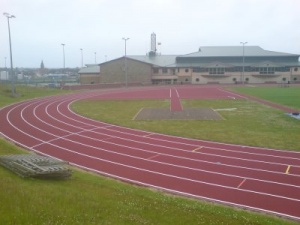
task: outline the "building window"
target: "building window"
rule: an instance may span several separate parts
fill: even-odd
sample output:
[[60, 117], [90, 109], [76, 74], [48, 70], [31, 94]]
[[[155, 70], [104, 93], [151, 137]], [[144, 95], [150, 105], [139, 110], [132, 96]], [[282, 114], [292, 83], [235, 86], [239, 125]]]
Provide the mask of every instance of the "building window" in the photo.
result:
[[193, 72], [198, 73], [199, 73], [201, 69], [199, 68], [201, 67], [195, 67], [197, 68], [193, 68]]
[[190, 80], [187, 78], [186, 77], [185, 82], [188, 82]]
[[297, 72], [298, 70], [297, 66], [295, 69], [294, 67], [294, 71]]
[[273, 67], [261, 67], [259, 72], [261, 73], [259, 74], [274, 74], [275, 72], [275, 68]]
[[188, 73], [189, 71], [189, 69], [185, 69], [185, 72]]
[[199, 78], [196, 78], [196, 82], [199, 82]]
[[168, 69], [167, 68], [163, 68], [162, 71], [162, 73], [168, 73]]
[[158, 74], [159, 73], [159, 69], [157, 68], [153, 68], [153, 72], [154, 74]]
[[225, 68], [209, 68], [209, 74], [213, 75], [224, 74], [225, 72]]

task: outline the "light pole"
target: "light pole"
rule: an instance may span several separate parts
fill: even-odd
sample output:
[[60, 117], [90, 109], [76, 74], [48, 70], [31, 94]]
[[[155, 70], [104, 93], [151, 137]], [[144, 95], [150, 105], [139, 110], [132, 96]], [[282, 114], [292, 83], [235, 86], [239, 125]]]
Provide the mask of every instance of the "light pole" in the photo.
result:
[[64, 43], [60, 44], [63, 46], [63, 70], [65, 74], [65, 52], [64, 48], [65, 44]]
[[83, 67], [83, 49], [81, 47], [80, 51], [81, 49], [81, 67]]
[[127, 44], [126, 46], [127, 40], [131, 39], [129, 38], [123, 38], [125, 37], [121, 38], [124, 40], [125, 44], [125, 58], [124, 56], [125, 64], [124, 62], [125, 66], [125, 84], [127, 89], [128, 83], [128, 74], [127, 61], [127, 57], [126, 48]]
[[[12, 96], [15, 96], [15, 91], [14, 78], [13, 67], [12, 52], [11, 37], [10, 30], [10, 26], [9, 19], [14, 18], [16, 17], [13, 15], [11, 15], [5, 12], [5, 13], [2, 14], [7, 17], [8, 24], [9, 38], [10, 51], [10, 55], [11, 71], [11, 78], [12, 92]], [[6, 62], [6, 57], [5, 60]]]
[[244, 48], [246, 43], [247, 45], [247, 42], [240, 42], [243, 46], [243, 63], [242, 68], [243, 66], [242, 71], [242, 79], [241, 77], [242, 81], [242, 84], [244, 84], [244, 63], [245, 59]]

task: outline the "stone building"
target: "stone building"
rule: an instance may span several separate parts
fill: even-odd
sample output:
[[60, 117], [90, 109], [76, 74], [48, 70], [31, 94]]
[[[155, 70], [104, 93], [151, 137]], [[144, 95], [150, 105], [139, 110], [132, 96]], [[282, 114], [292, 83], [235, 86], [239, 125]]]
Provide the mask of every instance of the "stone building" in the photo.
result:
[[97, 84], [103, 82], [101, 81], [100, 70], [100, 66], [96, 64], [87, 64], [86, 67], [81, 68], [78, 73], [80, 77], [80, 83], [83, 84]]
[[221, 84], [244, 83], [251, 83], [255, 84], [262, 83], [287, 83], [300, 82], [300, 70], [299, 55], [265, 50], [258, 46], [215, 46], [213, 47], [200, 47], [198, 51], [187, 55], [159, 55], [155, 53], [142, 56], [129, 56], [116, 59], [100, 64], [101, 68], [101, 83], [120, 83], [165, 84], [204, 84], [217, 83]]

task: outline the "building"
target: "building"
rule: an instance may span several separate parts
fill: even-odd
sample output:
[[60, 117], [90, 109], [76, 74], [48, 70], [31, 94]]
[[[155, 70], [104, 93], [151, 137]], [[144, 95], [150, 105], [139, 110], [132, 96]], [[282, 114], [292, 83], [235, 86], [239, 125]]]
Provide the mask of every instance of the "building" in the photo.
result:
[[101, 83], [120, 83], [165, 84], [205, 84], [216, 83], [220, 84], [243, 83], [251, 83], [255, 84], [262, 83], [287, 83], [300, 82], [300, 70], [299, 55], [265, 50], [258, 46], [215, 46], [213, 47], [200, 47], [197, 52], [185, 55], [159, 55], [152, 51], [151, 53], [143, 56], [130, 56], [118, 58], [101, 64]]
[[80, 76], [80, 83], [83, 84], [92, 84], [101, 83], [100, 76], [100, 66], [96, 64], [87, 64], [86, 67], [81, 68], [78, 73]]

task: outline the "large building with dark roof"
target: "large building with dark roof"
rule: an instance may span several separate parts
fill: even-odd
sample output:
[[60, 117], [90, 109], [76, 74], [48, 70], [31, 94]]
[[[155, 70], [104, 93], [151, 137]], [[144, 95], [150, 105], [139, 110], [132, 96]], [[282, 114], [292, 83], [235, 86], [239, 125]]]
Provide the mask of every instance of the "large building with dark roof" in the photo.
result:
[[101, 70], [101, 74], [100, 83], [119, 83], [166, 84], [204, 84], [217, 83], [221, 84], [242, 83], [289, 83], [300, 82], [300, 70], [299, 55], [265, 50], [258, 46], [217, 46], [213, 47], [200, 47], [197, 52], [192, 53], [185, 55], [161, 55], [154, 53], [146, 55], [122, 57], [100, 64]]

